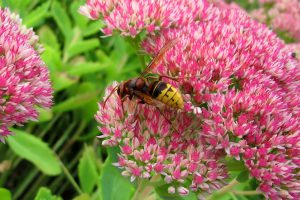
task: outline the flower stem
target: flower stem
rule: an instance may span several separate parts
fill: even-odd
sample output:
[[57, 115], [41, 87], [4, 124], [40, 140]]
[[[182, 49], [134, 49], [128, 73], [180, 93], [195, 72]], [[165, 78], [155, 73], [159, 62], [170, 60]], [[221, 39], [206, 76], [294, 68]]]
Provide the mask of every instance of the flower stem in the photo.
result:
[[157, 182], [157, 180], [161, 177], [158, 175], [153, 177], [152, 178], [151, 180], [139, 179], [138, 186], [132, 199], [133, 200], [138, 200], [153, 199], [153, 189], [154, 189], [153, 185], [150, 184], [153, 182]]
[[239, 182], [235, 179], [233, 180], [229, 183], [229, 184], [225, 186], [215, 193], [209, 196], [208, 199], [208, 200], [219, 199], [215, 197], [218, 197], [228, 192], [232, 191], [232, 190]]
[[235, 190], [231, 192], [236, 195], [250, 195], [248, 196], [252, 195], [256, 195], [263, 194], [259, 191], [237, 191]]
[[239, 182], [235, 179], [233, 180], [229, 183], [229, 184], [225, 186], [216, 193], [220, 194], [224, 194], [232, 190], [234, 186], [236, 186]]
[[59, 159], [62, 169], [65, 174], [67, 178], [73, 186], [74, 188], [78, 193], [78, 194], [82, 194], [83, 193], [80, 188], [79, 185], [78, 185], [69, 171], [65, 166], [61, 160]]
[[146, 66], [146, 63], [144, 55], [140, 55], [142, 54], [139, 52], [141, 50], [140, 45], [141, 39], [138, 37], [134, 38], [130, 38], [128, 39], [133, 48], [136, 50], [137, 55], [143, 70]]
[[134, 195], [132, 199], [133, 200], [139, 200], [141, 195], [142, 192], [143, 194], [143, 189], [145, 186], [146, 181], [143, 179], [139, 179], [138, 181], [138, 185]]

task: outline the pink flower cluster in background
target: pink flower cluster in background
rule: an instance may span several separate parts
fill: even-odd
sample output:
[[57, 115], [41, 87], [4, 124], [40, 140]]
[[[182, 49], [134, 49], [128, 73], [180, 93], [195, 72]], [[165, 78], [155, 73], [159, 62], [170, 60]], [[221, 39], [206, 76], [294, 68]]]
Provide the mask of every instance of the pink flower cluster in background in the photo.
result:
[[289, 34], [287, 35], [291, 37], [299, 41], [300, 41], [300, 1], [296, 0], [259, 0], [260, 6], [261, 7], [255, 10], [250, 14], [255, 18], [265, 23], [268, 21], [269, 25], [275, 30], [278, 32], [283, 32]]
[[225, 0], [207, 0], [211, 3], [220, 8], [222, 8], [229, 9], [227, 8], [234, 9], [240, 9], [238, 10], [246, 12], [246, 10], [245, 10], [239, 6], [240, 5], [232, 1], [228, 2]]
[[8, 127], [16, 124], [21, 125], [30, 120], [36, 120], [38, 115], [36, 108], [37, 106], [48, 107], [51, 105], [52, 93], [51, 87], [49, 81], [48, 71], [44, 63], [41, 59], [39, 55], [41, 48], [37, 42], [38, 38], [31, 29], [28, 29], [21, 24], [21, 20], [17, 15], [12, 13], [7, 9], [0, 9], [0, 140], [4, 140], [4, 138], [10, 134]]
[[[260, 182], [259, 189], [270, 199], [300, 199], [300, 173], [299, 169], [300, 159], [300, 68], [289, 48], [266, 26], [254, 21], [239, 9], [228, 9], [222, 6], [216, 7], [204, 1], [194, 1], [196, 5], [204, 5], [193, 8], [189, 23], [177, 23], [159, 28], [157, 34], [151, 34], [143, 43], [143, 48], [154, 56], [163, 45], [175, 38], [179, 38], [179, 43], [165, 54], [163, 61], [153, 73], [178, 77], [178, 81], [164, 80], [179, 88], [184, 94], [185, 104], [184, 111], [173, 111], [166, 108], [163, 113], [177, 130], [173, 128], [154, 106], [137, 104], [137, 100], [126, 100], [123, 104], [116, 93], [109, 98], [105, 108], [100, 104], [96, 118], [100, 125], [104, 145], [121, 147], [121, 151], [117, 165], [123, 169], [123, 175], [134, 177], [150, 178], [155, 174], [161, 174], [170, 185], [169, 192], [177, 192], [182, 195], [187, 194], [189, 190], [194, 191], [202, 198], [205, 194], [218, 189], [223, 185], [227, 176], [226, 169], [221, 161], [227, 155], [238, 160], [242, 159], [252, 175]], [[116, 9], [125, 11], [123, 18], [134, 20], [126, 24], [134, 29], [133, 34], [127, 34], [129, 29], [118, 26], [107, 26], [112, 30], [116, 30], [126, 35], [136, 36], [141, 30], [137, 25], [137, 19], [147, 22], [148, 10], [131, 10], [134, 1], [127, 0], [110, 3], [108, 9], [101, 10], [103, 1], [88, 1], [81, 11], [95, 19], [101, 15], [107, 24], [118, 24], [120, 18], [106, 18], [107, 12], [119, 14]], [[153, 7], [153, 13], [161, 9], [156, 0], [143, 2], [145, 8]], [[181, 7], [175, 6], [168, 9], [180, 16], [185, 16]], [[161, 13], [159, 22], [169, 18]], [[109, 87], [106, 96], [113, 90]]]
[[[258, 0], [259, 7], [250, 11], [249, 10], [250, 17], [251, 16], [259, 21], [268, 25], [280, 35], [299, 42], [300, 40], [300, 1], [296, 0]], [[224, 8], [238, 9], [243, 12], [247, 12], [246, 10], [245, 10], [237, 4], [233, 2], [229, 3], [223, 0], [210, 0], [210, 2], [219, 7]], [[256, 4], [257, 2], [253, 0], [248, 0], [249, 4]]]

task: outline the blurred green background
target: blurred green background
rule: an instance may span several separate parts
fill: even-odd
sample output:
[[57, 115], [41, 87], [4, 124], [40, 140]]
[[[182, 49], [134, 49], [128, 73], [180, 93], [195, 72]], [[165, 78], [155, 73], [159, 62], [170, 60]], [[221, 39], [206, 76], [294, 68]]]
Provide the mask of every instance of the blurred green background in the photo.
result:
[[[110, 163], [116, 161], [117, 149], [111, 148], [107, 149], [101, 146], [101, 140], [96, 138], [99, 133], [94, 116], [98, 108], [97, 102], [102, 101], [104, 89], [115, 80], [119, 81], [128, 79], [137, 76], [144, 67], [141, 63], [139, 57], [144, 57], [140, 53], [139, 47], [132, 44], [119, 36], [104, 37], [99, 30], [104, 25], [99, 21], [91, 21], [78, 13], [78, 8], [86, 2], [79, 0], [1, 0], [1, 7], [7, 6], [13, 11], [19, 13], [25, 25], [33, 28], [40, 38], [40, 42], [45, 48], [42, 58], [49, 68], [54, 91], [54, 107], [50, 110], [41, 110], [41, 115], [38, 122], [31, 122], [22, 127], [16, 127], [12, 130], [18, 134], [8, 138], [6, 144], [0, 143], [0, 200], [21, 199], [27, 200], [38, 199], [55, 200], [59, 199], [94, 200], [102, 199], [107, 200], [124, 200], [131, 199], [136, 189], [136, 183], [130, 183], [128, 179], [121, 176], [119, 170]], [[156, 188], [157, 193], [154, 199], [196, 199], [195, 195], [191, 194], [186, 197], [167, 195], [165, 186]], [[263, 199], [262, 195], [243, 196], [236, 193], [228, 193], [218, 196], [213, 199]], [[245, 190], [253, 190], [257, 185], [255, 180], [247, 180], [235, 187], [236, 191]], [[235, 170], [240, 172], [242, 168], [234, 164]]]
[[[104, 199], [119, 199], [118, 195], [124, 199], [132, 193], [134, 188], [127, 180], [122, 178], [119, 172], [110, 162], [116, 158], [107, 159], [107, 150], [100, 145], [101, 141], [95, 138], [99, 133], [94, 116], [98, 108], [97, 102], [102, 101], [102, 97], [105, 87], [114, 80], [120, 81], [136, 76], [142, 67], [136, 57], [136, 50], [122, 38], [118, 37], [101, 38], [101, 34], [99, 30], [103, 25], [100, 21], [92, 22], [78, 13], [79, 6], [84, 4], [84, 1], [65, 0], [61, 1], [41, 0], [7, 0], [1, 2], [1, 7], [7, 6], [13, 11], [18, 13], [27, 27], [33, 27], [40, 38], [40, 42], [45, 49], [42, 58], [50, 70], [52, 83], [54, 90], [54, 107], [49, 111], [41, 110], [41, 115], [38, 122], [32, 122], [23, 127], [18, 127], [14, 130], [17, 134], [7, 140], [6, 144], [0, 144], [0, 162], [9, 169], [0, 172], [0, 187], [10, 190], [13, 199], [35, 199], [57, 199], [51, 197], [51, 193], [66, 199], [71, 199], [81, 195], [80, 199], [102, 199], [102, 189], [117, 197], [108, 196]], [[0, 188], [0, 199], [4, 200], [6, 190]], [[48, 189], [41, 189], [42, 185]]]

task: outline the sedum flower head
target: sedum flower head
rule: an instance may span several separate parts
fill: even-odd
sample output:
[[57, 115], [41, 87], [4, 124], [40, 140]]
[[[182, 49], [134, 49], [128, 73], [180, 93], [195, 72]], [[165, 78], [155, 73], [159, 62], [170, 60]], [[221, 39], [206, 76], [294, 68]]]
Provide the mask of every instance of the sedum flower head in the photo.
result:
[[37, 106], [48, 107], [51, 105], [52, 92], [49, 80], [48, 70], [38, 54], [42, 50], [37, 42], [38, 38], [31, 29], [28, 29], [21, 24], [21, 20], [17, 15], [12, 13], [7, 9], [1, 9], [0, 12], [0, 139], [3, 140], [5, 136], [9, 135], [8, 127], [16, 124], [20, 125], [30, 120], [36, 120], [38, 114], [36, 108]]
[[88, 0], [86, 4], [80, 8], [79, 12], [93, 20], [101, 19], [105, 22], [106, 26], [103, 31], [106, 35], [110, 35], [114, 31], [119, 31], [122, 35], [135, 37], [138, 34], [143, 31], [150, 33], [175, 26], [185, 25], [193, 21], [198, 13], [202, 11], [207, 3], [206, 1], [182, 0], [148, 0], [144, 1], [134, 0]]
[[148, 37], [142, 46], [153, 56], [169, 41], [178, 38], [177, 44], [166, 53], [163, 60], [153, 73], [177, 77], [179, 81], [163, 80], [172, 84], [184, 93], [185, 105], [183, 111], [170, 111], [166, 109], [162, 112], [170, 120], [177, 130], [176, 132], [168, 121], [157, 110], [154, 106], [138, 104], [138, 100], [127, 100], [122, 104], [120, 98], [115, 94], [109, 98], [105, 108], [100, 105], [96, 118], [100, 125], [104, 145], [120, 146], [121, 150], [118, 166], [124, 169], [123, 175], [148, 178], [157, 173], [164, 175], [166, 182], [172, 184], [169, 189], [170, 193], [178, 192], [185, 195], [187, 190], [197, 191], [201, 194], [220, 188], [226, 175], [226, 170], [220, 160], [226, 155], [233, 157], [238, 160], [243, 160], [251, 175], [261, 182], [259, 188], [269, 199], [299, 199], [299, 166], [300, 148], [299, 144], [300, 134], [300, 67], [291, 54], [291, 50], [270, 30], [265, 26], [249, 18], [246, 13], [236, 9], [218, 8], [208, 5], [198, 12], [193, 21], [188, 24], [161, 29], [159, 34]]
[[[98, 129], [104, 134], [99, 137], [104, 139], [102, 144], [106, 146], [119, 146], [121, 150], [119, 157], [119, 161], [115, 165], [123, 169], [122, 175], [126, 176], [130, 176], [132, 181], [137, 177], [148, 179], [158, 174], [162, 175], [166, 183], [170, 184], [169, 192], [174, 193], [177, 191], [180, 195], [186, 195], [189, 191], [186, 186], [191, 190], [203, 193], [211, 193], [213, 190], [220, 189], [225, 183], [224, 179], [228, 176], [222, 163], [217, 161], [219, 156], [212, 151], [205, 148], [199, 134], [201, 121], [197, 120], [193, 116], [181, 111], [170, 110], [166, 108], [160, 112], [156, 107], [145, 104], [140, 104], [137, 99], [130, 100], [126, 99], [122, 104], [120, 98], [115, 91], [103, 108], [103, 103], [99, 103], [99, 110], [96, 115], [96, 119], [101, 125]], [[113, 87], [109, 87], [106, 92], [105, 99], [116, 84], [116, 82]]]
[[[300, 136], [300, 95], [300, 69], [298, 64], [291, 55], [290, 51], [279, 38], [265, 26], [250, 19], [245, 13], [235, 9], [212, 9], [201, 15], [203, 19], [208, 18], [212, 20], [192, 23], [180, 29], [171, 29], [163, 31], [160, 36], [150, 38], [144, 43], [144, 47], [151, 53], [157, 52], [164, 42], [177, 37], [182, 38], [179, 44], [168, 52], [161, 66], [157, 68], [157, 73], [171, 75], [179, 77], [178, 85], [183, 88], [191, 88], [188, 92], [191, 96], [191, 101], [195, 110], [201, 109], [200, 118], [202, 122], [199, 135], [206, 144], [205, 148], [214, 152], [222, 150], [230, 156], [244, 160], [252, 175], [261, 182], [260, 189], [268, 197], [273, 199], [282, 198], [299, 199], [299, 164], [300, 148], [299, 144]], [[260, 151], [264, 151], [265, 155], [261, 157]], [[264, 177], [269, 173], [269, 178]]]

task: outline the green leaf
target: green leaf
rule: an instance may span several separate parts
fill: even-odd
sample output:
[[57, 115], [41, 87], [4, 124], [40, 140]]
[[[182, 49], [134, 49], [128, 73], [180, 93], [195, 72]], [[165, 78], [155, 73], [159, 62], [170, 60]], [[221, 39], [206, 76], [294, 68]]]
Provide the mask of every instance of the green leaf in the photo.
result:
[[71, 21], [68, 15], [67, 14], [66, 9], [64, 9], [62, 5], [56, 1], [54, 1], [52, 5], [52, 9], [51, 9], [53, 17], [55, 21], [59, 27], [65, 37], [66, 41], [67, 41], [66, 44], [69, 44], [72, 38], [73, 34]]
[[235, 194], [231, 193], [229, 193], [231, 197], [231, 200], [239, 200]]
[[81, 84], [78, 89], [78, 92], [82, 93], [89, 92], [97, 92], [97, 95], [95, 95], [95, 98], [90, 100], [90, 102], [87, 102], [85, 106], [80, 108], [80, 112], [81, 116], [84, 116], [82, 120], [87, 122], [92, 119], [94, 118], [94, 116], [98, 109], [98, 105], [97, 103], [99, 100], [97, 87], [96, 87], [95, 83], [91, 82], [85, 82]]
[[61, 71], [63, 67], [60, 55], [60, 51], [57, 50], [52, 47], [45, 44], [43, 44], [45, 50], [41, 56], [44, 62], [45, 62], [49, 69], [51, 73], [54, 73], [58, 71]]
[[[134, 191], [135, 190], [133, 185], [129, 182], [128, 178], [126, 178], [121, 175], [121, 171], [116, 167], [112, 165], [112, 163], [116, 155], [112, 155], [110, 154], [108, 158], [103, 166], [103, 167], [100, 179], [100, 185], [102, 192], [102, 199], [106, 200], [110, 199], [117, 200], [129, 200], [132, 195], [133, 195]], [[112, 148], [109, 148], [110, 153]]]
[[31, 162], [44, 173], [48, 175], [57, 175], [61, 173], [61, 170], [59, 162], [55, 156], [54, 152], [49, 148], [47, 143], [44, 142], [40, 139], [28, 133], [15, 129], [11, 129], [11, 131], [16, 134], [7, 138], [7, 141], [11, 149], [19, 156]]
[[250, 171], [246, 170], [244, 171], [243, 171], [238, 175], [236, 180], [241, 183], [245, 182], [249, 180], [249, 172]]
[[62, 200], [62, 198], [54, 195], [53, 196], [51, 192], [48, 188], [42, 187], [41, 187], [38, 192], [34, 199], [35, 200]]
[[113, 62], [110, 57], [109, 55], [108, 55], [103, 51], [99, 49], [98, 48], [95, 52], [96, 55], [98, 60], [102, 63], [108, 63], [112, 64]]
[[58, 55], [59, 56], [61, 55], [60, 48], [60, 44], [59, 44], [56, 36], [52, 29], [49, 26], [45, 25], [39, 29], [38, 33], [40, 37], [40, 42], [44, 45], [46, 44], [48, 46], [54, 49], [54, 50], [59, 52]]
[[50, 1], [48, 1], [43, 4], [35, 9], [36, 10], [31, 11], [28, 15], [24, 16], [23, 20], [24, 24], [28, 27], [35, 27], [39, 25], [42, 21], [44, 21], [49, 14], [48, 13], [50, 12], [48, 12], [50, 5]]
[[38, 110], [39, 114], [38, 123], [42, 122], [49, 121], [52, 119], [53, 115], [52, 110], [48, 109], [44, 109], [44, 108], [37, 107], [36, 109]]
[[85, 52], [92, 50], [98, 47], [99, 47], [100, 44], [98, 39], [88, 39], [90, 40], [78, 41], [75, 43], [70, 45], [67, 51], [68, 57], [70, 58], [74, 56], [82, 53]]
[[11, 195], [10, 191], [4, 188], [0, 188], [0, 194], [1, 200], [11, 200], [12, 198], [11, 199]]
[[57, 92], [67, 88], [74, 84], [78, 81], [78, 78], [76, 77], [72, 77], [70, 76], [66, 73], [60, 72], [55, 73], [51, 74], [51, 77], [53, 84], [54, 91]]
[[94, 92], [89, 92], [81, 94], [76, 95], [71, 97], [65, 101], [61, 102], [62, 103], [57, 104], [53, 107], [53, 111], [56, 112], [64, 112], [76, 109], [80, 107], [84, 106], [92, 100], [96, 98], [97, 92], [93, 91]]
[[[125, 63], [128, 57], [129, 52], [128, 52], [130, 48], [129, 49], [129, 44], [125, 42], [125, 40], [119, 36], [115, 36], [113, 39], [113, 44], [115, 49], [116, 50], [112, 52], [110, 56], [113, 61], [115, 61], [115, 63], [121, 66]], [[119, 67], [118, 65], [117, 67]]]
[[19, 10], [19, 5], [21, 1], [22, 0], [2, 0], [2, 4], [6, 7], [9, 7], [10, 10], [13, 11]]
[[3, 7], [7, 7], [7, 3], [6, 0], [2, 0], [1, 2], [0, 0], [0, 6]]
[[92, 198], [87, 194], [82, 194], [78, 196], [73, 199], [74, 200], [89, 200]]
[[79, 163], [78, 169], [79, 175], [79, 179], [82, 190], [86, 193], [91, 193], [96, 185], [99, 177], [97, 170], [96, 160], [95, 153], [93, 147], [85, 147], [84, 151]]
[[19, 3], [19, 8], [22, 9], [27, 9], [30, 3], [32, 3], [32, 0], [20, 0]]
[[86, 17], [82, 15], [78, 12], [79, 8], [79, 7], [83, 5], [83, 3], [79, 1], [73, 1], [71, 5], [70, 10], [72, 16], [77, 26], [78, 25], [82, 31], [83, 30], [86, 28], [87, 24], [89, 21], [90, 20]]
[[182, 199], [185, 200], [198, 200], [197, 195], [195, 193], [191, 192], [186, 196], [182, 196]]
[[82, 35], [85, 37], [90, 36], [98, 32], [100, 33], [100, 29], [104, 27], [105, 25], [103, 21], [97, 20], [98, 21], [94, 21], [88, 24], [88, 27], [84, 29]]
[[3, 3], [5, 7], [9, 7], [11, 11], [12, 10], [15, 10], [13, 11], [17, 10], [21, 15], [21, 17], [24, 12], [25, 14], [27, 9], [28, 11], [28, 4], [33, 1], [31, 0], [2, 0], [2, 4]]
[[6, 0], [2, 0], [1, 2], [1, 6], [6, 7], [7, 7], [12, 11], [17, 12], [21, 17], [22, 18], [35, 6], [38, 0]]
[[228, 170], [231, 171], [243, 171], [247, 169], [245, 166], [243, 161], [241, 160], [237, 160], [233, 158], [230, 158], [225, 161], [225, 162]]
[[232, 197], [230, 193], [226, 193], [224, 194], [213, 194], [208, 198], [211, 200], [232, 200]]
[[103, 63], [86, 62], [82, 63], [81, 63], [74, 66], [70, 66], [68, 67], [69, 69], [67, 73], [70, 75], [81, 76], [87, 74], [95, 73], [100, 72], [108, 68], [110, 65], [107, 63], [101, 64]]

